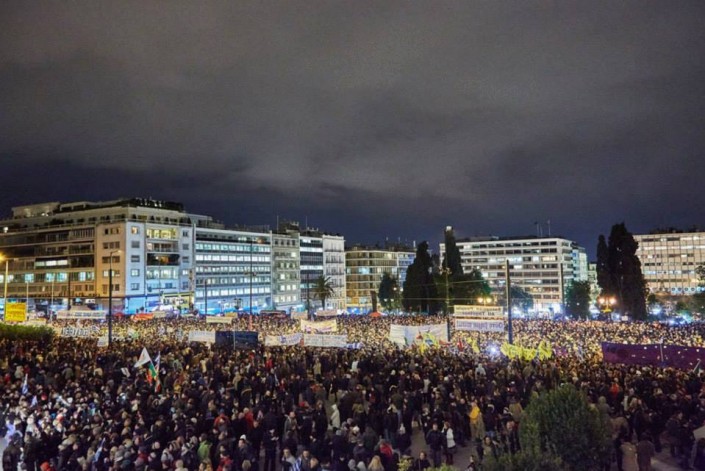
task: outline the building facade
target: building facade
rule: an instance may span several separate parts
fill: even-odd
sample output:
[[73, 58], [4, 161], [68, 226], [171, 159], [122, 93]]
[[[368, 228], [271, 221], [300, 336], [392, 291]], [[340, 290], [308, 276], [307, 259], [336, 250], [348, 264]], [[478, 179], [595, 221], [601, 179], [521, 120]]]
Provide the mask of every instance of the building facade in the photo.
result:
[[270, 232], [255, 232], [209, 227], [195, 227], [195, 275], [192, 281], [195, 294], [195, 309], [212, 314], [240, 311], [258, 313], [261, 309], [272, 309], [272, 237]]
[[397, 249], [391, 250], [363, 247], [352, 247], [345, 252], [347, 310], [356, 313], [367, 312], [373, 308], [373, 298], [378, 291], [383, 276], [386, 272], [398, 280], [398, 285], [401, 289], [405, 280], [408, 267], [414, 261], [415, 251]]
[[[481, 237], [457, 241], [464, 273], [475, 269], [479, 270], [497, 296], [501, 296], [506, 288], [505, 264], [509, 263], [511, 283], [521, 288], [531, 295], [534, 303], [534, 310], [536, 314], [562, 313], [566, 289], [572, 281], [586, 281], [588, 277], [588, 266], [586, 250], [572, 241], [557, 237], [514, 237], [510, 238], [490, 237]], [[445, 244], [441, 243], [440, 248], [441, 258], [445, 253]]]
[[640, 260], [644, 277], [650, 291], [656, 294], [689, 295], [701, 292], [705, 289], [698, 280], [695, 270], [699, 265], [705, 263], [705, 232], [670, 232], [639, 235], [633, 235], [639, 245], [636, 254]]
[[301, 298], [300, 246], [300, 236], [298, 232], [289, 230], [285, 232], [272, 233], [272, 290], [273, 308], [279, 310], [300, 310], [304, 308]]
[[334, 292], [333, 296], [326, 300], [326, 309], [344, 310], [346, 307], [346, 274], [345, 269], [346, 265], [345, 248], [345, 239], [342, 235], [322, 234], [323, 252], [323, 265], [324, 277], [329, 280]]
[[[8, 277], [1, 276], [9, 300], [27, 301], [31, 309], [56, 310], [73, 304], [106, 309], [112, 293], [113, 310], [131, 312], [165, 304], [187, 306], [190, 296], [189, 279], [193, 264], [193, 227], [203, 216], [186, 214], [180, 204], [135, 198], [104, 202], [46, 203], [13, 208], [11, 218], [0, 221], [0, 252], [7, 259]], [[109, 281], [111, 267], [113, 271], [112, 290]]]

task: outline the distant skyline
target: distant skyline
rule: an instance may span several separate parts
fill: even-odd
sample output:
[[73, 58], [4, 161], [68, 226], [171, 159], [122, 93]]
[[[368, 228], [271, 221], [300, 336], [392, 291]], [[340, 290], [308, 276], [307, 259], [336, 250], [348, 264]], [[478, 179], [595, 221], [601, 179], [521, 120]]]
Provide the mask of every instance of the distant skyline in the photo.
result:
[[597, 236], [623, 220], [633, 234], [671, 226], [682, 228], [705, 225], [705, 192], [701, 191], [705, 169], [705, 3], [698, 1], [432, 2], [148, 2], [150, 1], [34, 3], [12, 1], [0, 3], [0, 212], [8, 216], [12, 206], [50, 201], [103, 200], [136, 196], [183, 202], [190, 212], [210, 215], [228, 224], [275, 225], [277, 216], [345, 235], [347, 242], [428, 241], [436, 248], [446, 225], [454, 226], [458, 237], [536, 235], [535, 221], [551, 221], [552, 234], [578, 241], [594, 259]]

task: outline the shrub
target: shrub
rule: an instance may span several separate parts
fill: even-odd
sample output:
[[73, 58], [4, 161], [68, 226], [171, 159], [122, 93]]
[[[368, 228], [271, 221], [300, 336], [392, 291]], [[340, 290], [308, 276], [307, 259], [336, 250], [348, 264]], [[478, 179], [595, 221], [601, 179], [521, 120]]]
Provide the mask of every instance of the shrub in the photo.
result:
[[21, 341], [32, 341], [49, 342], [53, 338], [55, 333], [53, 329], [43, 326], [37, 326], [17, 325], [0, 323], [0, 339], [6, 339], [12, 341], [20, 340]]

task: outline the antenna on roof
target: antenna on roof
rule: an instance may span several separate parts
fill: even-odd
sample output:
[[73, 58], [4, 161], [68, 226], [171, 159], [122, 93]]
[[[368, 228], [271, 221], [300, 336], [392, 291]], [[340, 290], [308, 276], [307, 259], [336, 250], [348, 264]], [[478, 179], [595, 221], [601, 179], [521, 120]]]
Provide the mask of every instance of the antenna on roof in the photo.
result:
[[551, 223], [550, 219], [546, 221], [548, 222], [547, 223], [548, 237], [551, 237]]

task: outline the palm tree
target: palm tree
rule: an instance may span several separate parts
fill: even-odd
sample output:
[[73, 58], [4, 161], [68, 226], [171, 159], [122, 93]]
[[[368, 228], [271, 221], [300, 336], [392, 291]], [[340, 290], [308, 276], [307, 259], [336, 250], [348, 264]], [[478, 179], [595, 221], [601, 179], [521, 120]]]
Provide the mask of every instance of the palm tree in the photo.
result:
[[314, 280], [313, 290], [313, 294], [315, 298], [320, 300], [322, 304], [322, 308], [325, 309], [326, 307], [326, 299], [330, 298], [335, 296], [336, 292], [330, 278], [322, 275]]

